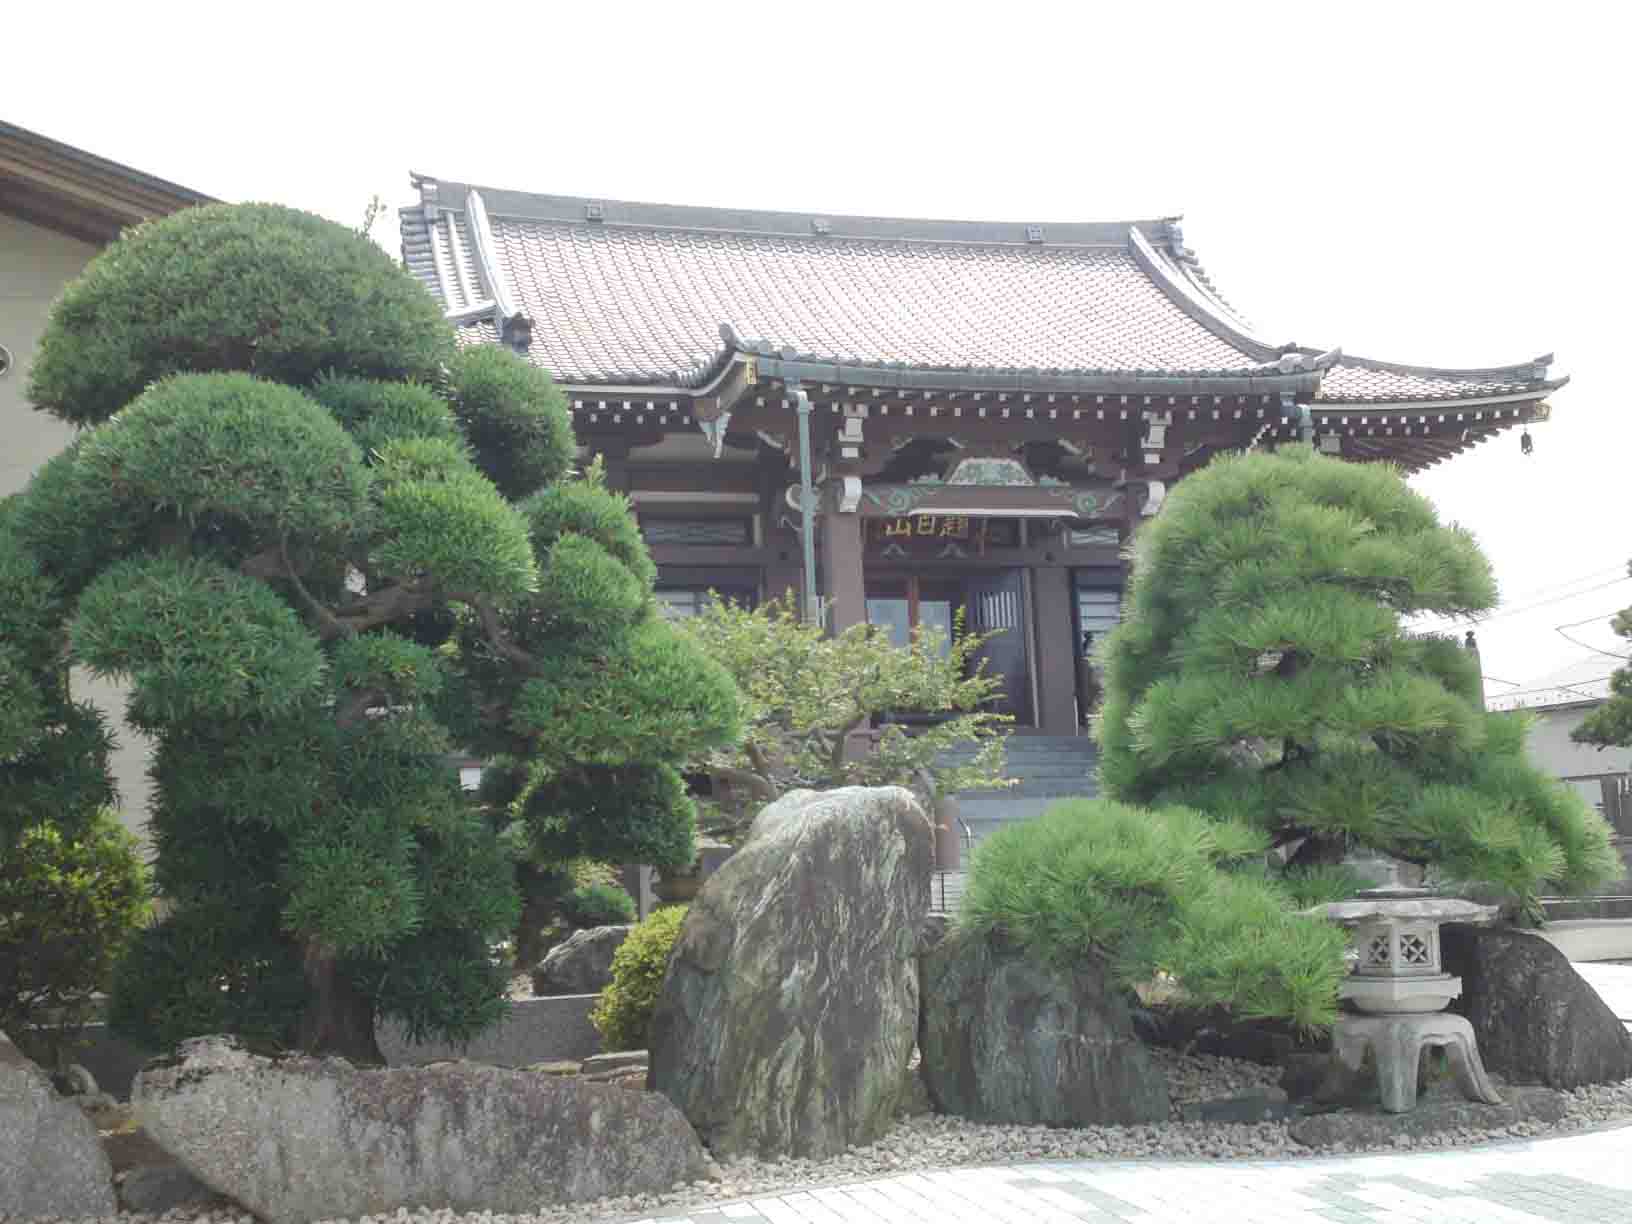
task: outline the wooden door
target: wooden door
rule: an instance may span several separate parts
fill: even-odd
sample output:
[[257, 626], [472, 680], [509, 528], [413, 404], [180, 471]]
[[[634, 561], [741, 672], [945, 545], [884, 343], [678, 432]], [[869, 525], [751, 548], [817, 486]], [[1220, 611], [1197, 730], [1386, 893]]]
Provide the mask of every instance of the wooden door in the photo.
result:
[[970, 579], [964, 589], [969, 627], [977, 633], [998, 633], [982, 649], [988, 671], [1003, 678], [1003, 693], [998, 708], [1014, 717], [1017, 724], [1030, 725], [1034, 721], [1026, 646], [1024, 594], [1021, 570], [1008, 570], [996, 574]]

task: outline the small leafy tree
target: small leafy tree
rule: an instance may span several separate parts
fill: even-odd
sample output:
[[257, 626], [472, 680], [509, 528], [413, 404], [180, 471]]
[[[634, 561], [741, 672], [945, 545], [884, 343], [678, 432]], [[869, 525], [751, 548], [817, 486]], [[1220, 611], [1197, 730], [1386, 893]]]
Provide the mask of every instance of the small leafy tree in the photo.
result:
[[[547, 376], [506, 350], [458, 350], [434, 300], [381, 250], [346, 228], [275, 205], [203, 206], [132, 230], [98, 257], [55, 306], [28, 383], [34, 405], [84, 428], [77, 442], [41, 470], [1, 523], [16, 555], [0, 550], [0, 609], [25, 635], [0, 666], [27, 681], [27, 713], [0, 722], [14, 755], [0, 758], [25, 789], [0, 796], [36, 812], [74, 787], [106, 795], [95, 768], [52, 775], [52, 763], [106, 751], [95, 719], [69, 705], [42, 660], [68, 658], [130, 684], [127, 718], [157, 742], [151, 826], [166, 917], [138, 937], [115, 982], [112, 1021], [150, 1045], [225, 1030], [376, 1062], [375, 1019], [394, 1016], [416, 1037], [467, 1038], [503, 1014], [507, 973], [494, 951], [518, 921], [517, 865], [583, 857], [685, 861], [695, 816], [674, 768], [698, 747], [727, 742], [737, 731], [732, 682], [656, 616], [651, 566], [624, 500], [594, 481], [569, 478], [575, 450], [566, 401]], [[479, 802], [462, 795], [447, 757], [457, 747], [497, 760]]]
[[[1621, 667], [1612, 674], [1610, 682], [1610, 696], [1606, 702], [1591, 712], [1571, 734], [1572, 740], [1601, 747], [1624, 746], [1632, 743], [1632, 667]], [[1616, 614], [1611, 622], [1612, 629], [1621, 638], [1632, 641], [1632, 608], [1627, 608]], [[1632, 574], [1632, 564], [1628, 568]]]
[[1098, 727], [1103, 785], [1110, 795], [1129, 803], [1184, 806], [1262, 830], [1299, 865], [1334, 861], [1355, 844], [1434, 868], [1444, 877], [1503, 888], [1533, 917], [1540, 888], [1582, 890], [1614, 875], [1618, 867], [1605, 823], [1568, 788], [1524, 759], [1522, 720], [1483, 710], [1477, 667], [1454, 640], [1406, 634], [1401, 620], [1419, 611], [1462, 616], [1492, 607], [1496, 592], [1488, 563], [1467, 531], [1439, 525], [1432, 506], [1388, 466], [1345, 463], [1298, 447], [1219, 459], [1185, 480], [1136, 539], [1127, 618], [1105, 644], [1106, 698]]
[[105, 990], [121, 954], [150, 914], [149, 883], [133, 838], [109, 811], [101, 811], [81, 830], [66, 836], [55, 824], [43, 823], [24, 829], [0, 857], [0, 1029], [23, 1041], [25, 1028], [44, 1024], [53, 1061], [60, 1062], [62, 1051], [90, 1018], [93, 994]]
[[[716, 599], [698, 615], [681, 622], [682, 633], [735, 679], [744, 703], [745, 732], [739, 742], [714, 750], [695, 763], [763, 804], [797, 787], [820, 789], [851, 785], [902, 785], [944, 793], [1005, 784], [1003, 731], [1013, 719], [987, 708], [1001, 690], [1001, 680], [987, 672], [977, 652], [989, 637], [955, 631], [951, 642], [917, 631], [907, 648], [896, 647], [876, 626], [855, 625], [832, 637], [800, 618], [789, 603], [777, 601], [754, 610]], [[889, 715], [904, 713], [940, 715], [912, 729], [899, 722], [882, 722], [871, 753], [852, 752], [849, 737]]]

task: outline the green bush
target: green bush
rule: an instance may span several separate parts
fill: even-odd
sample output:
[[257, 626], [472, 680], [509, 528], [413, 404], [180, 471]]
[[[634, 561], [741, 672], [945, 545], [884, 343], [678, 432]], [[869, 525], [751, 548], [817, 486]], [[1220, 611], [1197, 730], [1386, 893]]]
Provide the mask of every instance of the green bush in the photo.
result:
[[435, 380], [455, 354], [453, 335], [432, 296], [385, 251], [338, 224], [279, 205], [255, 204], [201, 206], [134, 228], [94, 259], [58, 300], [31, 367], [27, 397], [39, 408], [80, 426], [106, 421], [154, 382], [174, 373], [240, 371], [296, 386], [310, 385], [325, 373], [384, 379]]
[[625, 890], [618, 886], [598, 883], [576, 887], [562, 897], [559, 906], [561, 915], [570, 927], [577, 929], [632, 923], [636, 917], [636, 908], [632, 899]]
[[685, 906], [661, 907], [633, 929], [614, 955], [611, 983], [603, 989], [590, 1017], [608, 1051], [647, 1048], [650, 1025], [671, 953], [687, 911]]
[[91, 994], [107, 988], [114, 965], [150, 912], [148, 879], [133, 839], [110, 812], [102, 810], [82, 834], [69, 838], [50, 823], [26, 828], [9, 852], [0, 857], [0, 1029], [15, 1033], [46, 1020], [64, 1038], [87, 1019]]
[[1047, 963], [1066, 964], [1088, 957], [1102, 958], [1129, 987], [1170, 973], [1193, 1007], [1224, 1006], [1243, 1018], [1281, 1018], [1311, 1029], [1326, 1026], [1335, 1018], [1338, 986], [1345, 972], [1345, 936], [1337, 926], [1293, 913], [1294, 892], [1262, 867], [1268, 838], [1245, 824], [1210, 819], [1187, 809], [1145, 810], [1105, 800], [1070, 800], [1055, 805], [1035, 821], [1002, 829], [984, 841], [975, 854], [957, 925], [969, 934], [1001, 933]]

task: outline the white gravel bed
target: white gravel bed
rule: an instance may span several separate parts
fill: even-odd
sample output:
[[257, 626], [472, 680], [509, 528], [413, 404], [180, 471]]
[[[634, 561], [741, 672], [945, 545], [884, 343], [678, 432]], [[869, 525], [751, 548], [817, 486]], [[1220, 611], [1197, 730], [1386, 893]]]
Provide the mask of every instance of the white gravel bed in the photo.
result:
[[[924, 1115], [902, 1119], [880, 1141], [824, 1161], [738, 1159], [721, 1164], [718, 1179], [681, 1185], [666, 1193], [613, 1197], [593, 1202], [544, 1207], [524, 1216], [425, 1210], [362, 1218], [357, 1224], [605, 1224], [657, 1214], [670, 1214], [785, 1191], [862, 1181], [928, 1169], [1041, 1160], [1250, 1160], [1306, 1158], [1365, 1150], [1336, 1148], [1317, 1152], [1291, 1140], [1284, 1122], [1246, 1125], [1171, 1122], [1159, 1125], [1067, 1129], [979, 1124], [948, 1116]], [[1571, 1091], [1568, 1116], [1555, 1127], [1528, 1123], [1503, 1128], [1456, 1131], [1417, 1141], [1396, 1140], [1386, 1151], [1425, 1150], [1563, 1133], [1632, 1119], [1632, 1081]], [[1257, 1092], [1276, 1083], [1280, 1069], [1237, 1060], [1152, 1050], [1168, 1075], [1175, 1113], [1184, 1103]], [[253, 1217], [238, 1211], [179, 1211], [160, 1216], [120, 1214], [116, 1224], [256, 1224]]]

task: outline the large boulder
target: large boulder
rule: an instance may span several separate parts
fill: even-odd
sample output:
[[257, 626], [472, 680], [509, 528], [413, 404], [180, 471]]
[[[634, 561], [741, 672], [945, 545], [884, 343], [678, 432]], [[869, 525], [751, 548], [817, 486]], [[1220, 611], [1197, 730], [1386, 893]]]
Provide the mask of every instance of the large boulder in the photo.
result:
[[612, 925], [575, 931], [567, 940], [553, 948], [533, 971], [532, 978], [535, 995], [546, 996], [599, 993], [610, 981], [613, 956], [633, 928], [627, 925]]
[[1450, 1007], [1470, 1019], [1485, 1066], [1513, 1082], [1540, 1083], [1559, 1090], [1632, 1078], [1632, 1037], [1598, 993], [1576, 973], [1563, 953], [1538, 936], [1514, 929], [1448, 925], [1441, 928], [1441, 950], [1446, 971], [1462, 977], [1462, 995]]
[[75, 1102], [59, 1097], [46, 1074], [18, 1051], [5, 1034], [0, 1032], [0, 1218], [23, 1219], [51, 1216], [65, 1218], [113, 1215], [117, 1208], [110, 1163], [102, 1148], [95, 1127]]
[[824, 1158], [878, 1138], [892, 1122], [914, 1043], [919, 998], [914, 952], [928, 908], [932, 847], [930, 822], [910, 791], [893, 787], [793, 792], [760, 812], [744, 845], [708, 880], [692, 904], [674, 948], [652, 1023], [650, 1086], [675, 1101], [715, 1154]]
[[206, 1037], [183, 1043], [176, 1057], [151, 1064], [139, 1074], [133, 1089], [134, 1114], [150, 1136], [208, 1187], [235, 1200], [271, 1224], [378, 1215], [404, 1207], [523, 1215], [547, 1204], [595, 1199], [610, 1194], [650, 1193], [708, 1175], [707, 1158], [691, 1129], [673, 1106], [652, 1094], [470, 1063], [449, 1063], [417, 1068], [356, 1069], [342, 1059], [266, 1058], [247, 1052], [230, 1038]]
[[935, 1109], [981, 1122], [1060, 1126], [1155, 1123], [1168, 1120], [1171, 1105], [1164, 1075], [1134, 1034], [1129, 1002], [1098, 964], [1085, 960], [1067, 969], [1044, 966], [998, 934], [975, 937], [951, 935], [921, 959], [923, 999], [919, 1036], [923, 1076]]

